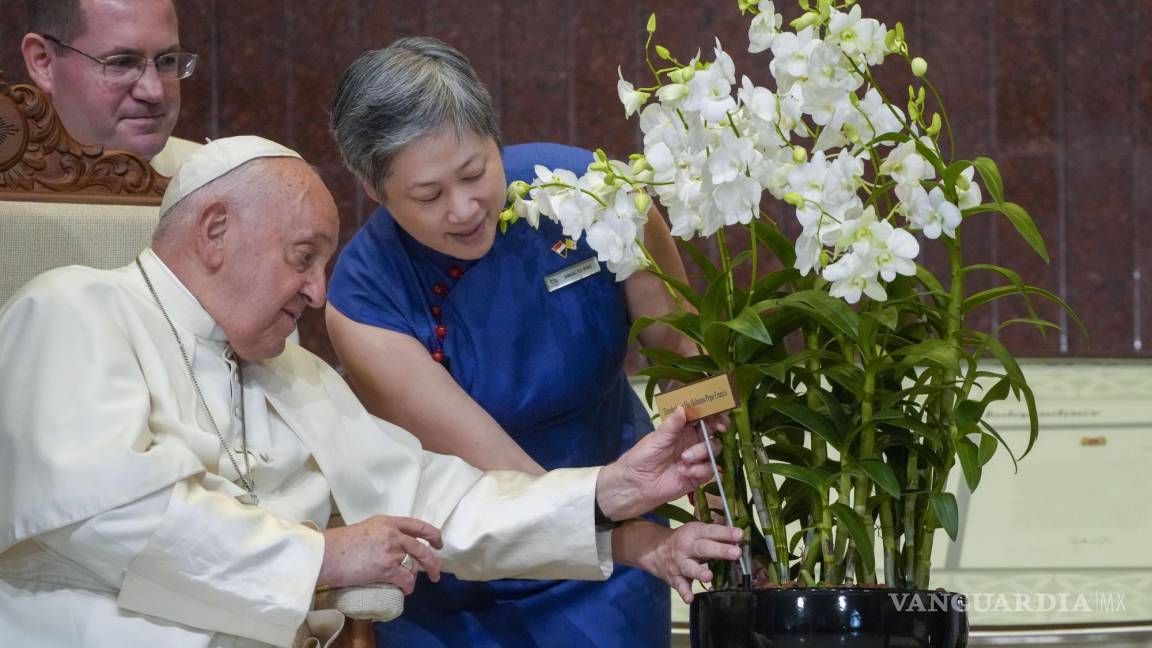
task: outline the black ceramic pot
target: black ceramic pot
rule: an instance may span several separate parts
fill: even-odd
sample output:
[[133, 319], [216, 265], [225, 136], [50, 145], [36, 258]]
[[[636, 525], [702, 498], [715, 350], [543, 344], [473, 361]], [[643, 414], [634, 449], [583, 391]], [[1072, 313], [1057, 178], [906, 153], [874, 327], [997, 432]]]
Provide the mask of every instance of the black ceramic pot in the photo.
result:
[[967, 645], [968, 629], [965, 598], [959, 594], [937, 591], [872, 588], [798, 588], [792, 589], [729, 590], [697, 594], [690, 608], [692, 648], [815, 648], [847, 646], [855, 648], [962, 648]]

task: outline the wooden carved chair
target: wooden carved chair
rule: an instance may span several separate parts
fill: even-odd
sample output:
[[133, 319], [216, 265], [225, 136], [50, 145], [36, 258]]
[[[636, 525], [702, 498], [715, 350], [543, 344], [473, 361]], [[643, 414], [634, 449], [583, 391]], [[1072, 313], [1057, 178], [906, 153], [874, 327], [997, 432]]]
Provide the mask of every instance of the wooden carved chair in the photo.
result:
[[[160, 203], [168, 182], [145, 161], [124, 151], [104, 151], [101, 146], [79, 144], [65, 131], [47, 96], [33, 85], [8, 85], [0, 72], [0, 306], [32, 277], [55, 267], [76, 264], [108, 269], [127, 265], [149, 243], [158, 219]], [[346, 612], [387, 619], [399, 613], [404, 599], [397, 592], [374, 588], [347, 589], [322, 595], [334, 606]], [[350, 619], [336, 645], [346, 648], [371, 648], [374, 644], [370, 621]]]
[[129, 263], [150, 240], [158, 218], [158, 207], [168, 181], [143, 161], [127, 152], [104, 152], [101, 147], [80, 145], [66, 133], [47, 96], [32, 85], [7, 85], [0, 74], [0, 267], [0, 305], [29, 279], [51, 268], [75, 263], [110, 269]]

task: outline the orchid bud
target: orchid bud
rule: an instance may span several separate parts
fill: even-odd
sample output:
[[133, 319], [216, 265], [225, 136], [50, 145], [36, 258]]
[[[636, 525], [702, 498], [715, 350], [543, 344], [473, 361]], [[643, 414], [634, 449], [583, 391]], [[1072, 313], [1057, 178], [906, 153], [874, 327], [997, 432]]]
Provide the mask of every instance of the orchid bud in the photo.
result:
[[845, 123], [841, 130], [846, 139], [853, 144], [860, 144], [860, 135], [856, 127], [849, 123]]
[[906, 48], [906, 44], [904, 40], [904, 31], [902, 23], [897, 22], [895, 28], [888, 31], [885, 37], [885, 48], [890, 53], [898, 53], [903, 52]]
[[518, 179], [510, 184], [508, 190], [508, 200], [511, 202], [528, 195], [531, 187], [528, 183]]
[[610, 167], [607, 162], [602, 160], [598, 160], [588, 165], [588, 171], [594, 171], [603, 173], [607, 173], [610, 171]]
[[963, 174], [961, 174], [956, 177], [955, 184], [956, 189], [961, 192], [965, 192], [969, 190], [971, 186], [971, 180]]
[[814, 11], [809, 11], [791, 22], [790, 24], [793, 29], [797, 31], [801, 31], [806, 28], [821, 23], [821, 17], [819, 13]]
[[689, 87], [685, 84], [677, 83], [663, 86], [657, 92], [657, 96], [661, 102], [670, 103], [678, 102], [689, 94]]
[[649, 18], [647, 23], [646, 30], [648, 34], [653, 34], [656, 30], [656, 14], [652, 13]]
[[514, 223], [518, 220], [518, 216], [513, 208], [509, 207], [500, 213], [499, 219], [502, 224]]
[[921, 57], [914, 57], [911, 62], [911, 69], [913, 74], [917, 77], [922, 77], [926, 74], [928, 66], [927, 61]]
[[739, 9], [741, 14], [745, 14], [750, 10], [758, 5], [759, 0], [739, 0]]
[[687, 84], [694, 77], [696, 70], [694, 66], [685, 66], [672, 71], [668, 75], [670, 80], [678, 84]]
[[661, 45], [656, 45], [655, 48], [656, 53], [659, 58], [670, 61], [672, 59], [670, 51], [665, 47]]
[[911, 100], [908, 104], [908, 112], [909, 118], [913, 121], [919, 121], [921, 115], [921, 111], [919, 106], [915, 100]]
[[640, 192], [633, 195], [632, 197], [634, 205], [639, 213], [647, 213], [652, 204], [652, 200], [648, 194], [644, 192]]
[[803, 195], [797, 192], [791, 192], [783, 195], [783, 200], [787, 203], [797, 208], [801, 208], [805, 202]]
[[794, 162], [798, 164], [802, 163], [806, 161], [808, 156], [807, 150], [800, 146], [794, 146], [792, 149], [792, 158]]
[[926, 130], [926, 135], [933, 137], [939, 133], [942, 127], [942, 122], [939, 113], [933, 113], [932, 119], [930, 124]]
[[653, 169], [645, 156], [639, 155], [632, 159], [632, 162], [630, 167], [633, 174], [638, 175], [645, 171]]

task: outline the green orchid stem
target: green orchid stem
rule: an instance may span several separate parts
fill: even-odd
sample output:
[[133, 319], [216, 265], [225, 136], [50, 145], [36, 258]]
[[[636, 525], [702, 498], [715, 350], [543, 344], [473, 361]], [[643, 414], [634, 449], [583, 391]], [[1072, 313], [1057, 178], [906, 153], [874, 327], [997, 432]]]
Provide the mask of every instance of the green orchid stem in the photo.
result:
[[[838, 526], [834, 548], [838, 568], [833, 573], [833, 583], [838, 584], [844, 584], [847, 571], [847, 562], [849, 558], [851, 547], [850, 536], [846, 528], [842, 528]], [[850, 507], [850, 496], [852, 484], [850, 474], [843, 470], [840, 475], [837, 496], [837, 502], [846, 506]]]
[[904, 500], [903, 525], [903, 551], [904, 561], [903, 574], [900, 586], [905, 586], [915, 581], [915, 570], [916, 550], [918, 546], [916, 533], [918, 514], [917, 502], [920, 497], [917, 493], [919, 489], [918, 465], [918, 457], [914, 452], [910, 452], [906, 471], [907, 493]]
[[788, 551], [786, 530], [782, 520], [782, 510], [779, 492], [773, 476], [761, 474], [760, 465], [767, 465], [767, 457], [760, 448], [758, 440], [754, 438], [749, 412], [746, 406], [741, 406], [731, 412], [732, 423], [737, 429], [742, 449], [741, 456], [743, 461], [747, 484], [760, 515], [761, 532], [771, 545], [774, 554], [773, 559], [781, 582], [788, 580]]
[[834, 575], [838, 567], [837, 555], [834, 544], [833, 525], [833, 518], [829, 504], [831, 495], [829, 488], [823, 488], [820, 494], [821, 506], [820, 531], [822, 560], [821, 579], [826, 582], [835, 582]]
[[732, 273], [731, 259], [724, 229], [722, 228], [717, 231], [717, 238], [722, 264], [722, 269], [726, 278], [726, 288], [727, 304], [729, 309], [728, 318], [736, 317], [735, 306], [735, 288], [734, 279]]
[[953, 129], [944, 104], [943, 100], [934, 84], [929, 81], [926, 77], [922, 77], [922, 80], [929, 90], [935, 99], [940, 115], [948, 136], [950, 149], [949, 158], [955, 158], [956, 144]]
[[[678, 310], [682, 312], [686, 310], [685, 304], [681, 296], [678, 291], [674, 290], [672, 286], [665, 281], [661, 282], [675, 303]], [[641, 250], [650, 268], [660, 275], [664, 274], [656, 260], [647, 248], [642, 243], [638, 243]], [[697, 347], [702, 352], [704, 351], [698, 343]]]
[[891, 587], [899, 587], [896, 571], [898, 561], [893, 518], [893, 501], [886, 498], [879, 506], [880, 519], [884, 558], [884, 582]]
[[[944, 457], [944, 468], [926, 481], [929, 490], [922, 506], [923, 523], [918, 526], [919, 531], [917, 539], [915, 569], [912, 582], [918, 587], [926, 587], [930, 577], [931, 555], [934, 539], [934, 531], [938, 524], [935, 514], [930, 505], [932, 495], [945, 490], [947, 477], [954, 464], [955, 450], [960, 432], [954, 417], [955, 399], [953, 389], [957, 377], [952, 370], [944, 370], [940, 379], [942, 388], [938, 402], [938, 424], [947, 427], [948, 434], [943, 435], [940, 456]], [[948, 250], [951, 281], [946, 319], [945, 337], [951, 344], [955, 362], [959, 364], [962, 346], [961, 334], [963, 323], [964, 279], [962, 251], [959, 238], [946, 238], [944, 242]]]
[[[857, 458], [863, 460], [873, 458], [875, 442], [875, 423], [873, 419], [873, 402], [875, 395], [875, 381], [876, 377], [874, 369], [866, 366], [864, 376], [864, 381], [862, 399], [860, 404], [861, 410], [861, 420], [860, 443]], [[872, 482], [865, 474], [857, 477], [855, 489], [853, 493], [854, 509], [865, 521], [871, 519], [867, 509], [867, 501], [872, 489]], [[875, 582], [875, 573], [863, 571], [858, 574], [858, 582], [870, 584]]]

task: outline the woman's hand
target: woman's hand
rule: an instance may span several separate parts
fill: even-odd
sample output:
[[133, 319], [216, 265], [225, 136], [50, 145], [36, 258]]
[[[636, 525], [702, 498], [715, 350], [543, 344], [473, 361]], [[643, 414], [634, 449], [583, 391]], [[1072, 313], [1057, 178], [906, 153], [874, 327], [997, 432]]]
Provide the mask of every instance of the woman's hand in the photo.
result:
[[324, 532], [325, 542], [324, 556], [317, 585], [324, 587], [338, 587], [384, 583], [395, 585], [407, 595], [413, 592], [416, 570], [424, 570], [433, 582], [440, 580], [440, 561], [429, 547], [442, 548], [441, 534], [439, 529], [418, 519], [406, 517], [376, 515], [356, 524], [329, 529]]
[[613, 558], [617, 562], [638, 567], [663, 580], [676, 590], [686, 604], [693, 600], [692, 581], [710, 582], [714, 576], [706, 562], [710, 560], [738, 560], [741, 554], [742, 530], [720, 525], [691, 522], [672, 530], [645, 520], [630, 521], [613, 532]]

